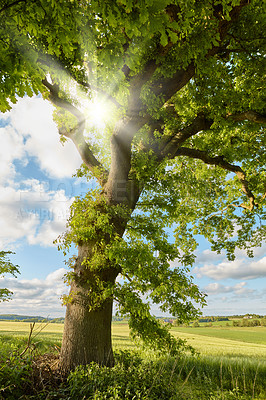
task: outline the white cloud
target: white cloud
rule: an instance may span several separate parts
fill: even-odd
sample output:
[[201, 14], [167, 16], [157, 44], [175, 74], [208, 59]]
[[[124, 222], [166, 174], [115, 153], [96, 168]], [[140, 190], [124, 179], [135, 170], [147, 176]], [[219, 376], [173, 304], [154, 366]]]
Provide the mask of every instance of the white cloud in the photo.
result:
[[59, 178], [71, 176], [81, 164], [81, 159], [72, 142], [68, 141], [64, 146], [60, 143], [59, 138], [58, 130], [52, 118], [53, 106], [49, 102], [37, 97], [27, 98], [19, 99], [10, 112], [4, 114], [0, 117], [9, 121], [9, 125], [0, 129], [1, 141], [1, 154], [6, 154], [7, 161], [11, 164], [14, 159], [22, 159], [29, 156], [36, 157], [41, 167], [49, 176]]
[[61, 304], [60, 299], [62, 295], [68, 293], [68, 288], [64, 285], [63, 277], [67, 270], [63, 268], [61, 268], [51, 273], [43, 280], [37, 278], [29, 280], [4, 277], [6, 278], [0, 278], [0, 287], [6, 287], [13, 292], [12, 300], [10, 302], [0, 303], [0, 313], [12, 313], [30, 315], [40, 315], [44, 317], [50, 316], [53, 317], [63, 316], [65, 311]]
[[195, 267], [193, 271], [197, 276], [198, 278], [202, 278], [203, 276], [207, 276], [212, 279], [219, 280], [231, 278], [232, 279], [243, 279], [247, 280], [259, 278], [266, 277], [266, 256], [256, 261], [252, 261], [249, 259], [237, 259], [233, 261], [224, 261], [216, 265], [213, 264], [205, 265], [202, 267]]
[[19, 158], [23, 158], [24, 154], [23, 143], [23, 137], [16, 132], [12, 127], [8, 126], [0, 129], [0, 140], [1, 144], [0, 149], [0, 184], [3, 185], [7, 181], [15, 176], [15, 168], [12, 164], [14, 160]]
[[53, 241], [65, 230], [65, 221], [61, 220], [63, 221], [44, 221], [39, 230], [37, 234], [33, 235], [29, 234], [28, 237], [28, 241], [30, 245], [36, 245], [38, 244], [45, 247], [48, 247], [53, 245]]
[[206, 249], [200, 252], [201, 251], [198, 251], [196, 253], [197, 257], [196, 258], [196, 263], [203, 263], [216, 261], [216, 262], [221, 260], [225, 258], [225, 253], [223, 252], [220, 254], [209, 249]]
[[70, 205], [74, 198], [68, 198], [63, 190], [53, 191], [45, 191], [46, 187], [40, 182], [36, 180], [28, 180], [22, 181], [23, 191], [17, 188], [8, 186], [4, 187], [0, 187], [0, 248], [6, 248], [11, 244], [20, 239], [26, 239], [29, 244], [39, 244], [45, 246], [52, 246], [55, 238], [65, 230], [66, 222], [68, 215]]
[[240, 282], [233, 286], [227, 286], [217, 283], [211, 283], [204, 288], [204, 290], [207, 294], [211, 295], [215, 295], [220, 294], [229, 293], [233, 294], [237, 296], [244, 296], [249, 295], [254, 292], [254, 290], [247, 287], [247, 283], [245, 282]]
[[[10, 112], [1, 115], [2, 123], [0, 130], [0, 138], [1, 142], [0, 151], [0, 249], [11, 248], [16, 240], [25, 239], [29, 244], [36, 245], [51, 246], [54, 239], [65, 230], [65, 226], [73, 196], [77, 192], [73, 180], [63, 178], [71, 177], [81, 162], [80, 156], [72, 143], [68, 143], [63, 147], [59, 141], [57, 128], [52, 118], [53, 107], [49, 102], [36, 97], [19, 99]], [[26, 165], [30, 157], [35, 157], [36, 161], [47, 177], [42, 182], [37, 179], [24, 179], [20, 172], [19, 166], [15, 167], [14, 161], [19, 159], [20, 165]], [[62, 182], [53, 180], [53, 178], [61, 178]]]
[[[266, 253], [266, 243], [262, 243], [260, 247], [253, 248], [253, 252], [254, 258], [258, 258], [264, 256]], [[245, 257], [246, 255], [246, 254], [245, 250], [239, 249], [237, 249], [235, 253], [236, 257], [241, 258]]]

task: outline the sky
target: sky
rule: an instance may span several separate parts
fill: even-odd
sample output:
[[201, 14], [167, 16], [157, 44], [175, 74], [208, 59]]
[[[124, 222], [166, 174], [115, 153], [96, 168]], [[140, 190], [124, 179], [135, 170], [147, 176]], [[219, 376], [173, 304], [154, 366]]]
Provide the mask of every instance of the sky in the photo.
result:
[[[17, 101], [10, 112], [0, 114], [0, 250], [12, 250], [15, 254], [10, 256], [12, 263], [20, 265], [20, 275], [16, 278], [8, 275], [0, 278], [0, 287], [6, 287], [13, 292], [12, 301], [0, 303], [0, 314], [10, 313], [28, 315], [38, 315], [51, 318], [65, 316], [65, 307], [61, 305], [61, 296], [69, 291], [64, 282], [64, 275], [67, 271], [64, 262], [65, 258], [53, 242], [65, 229], [70, 205], [76, 195], [84, 194], [88, 188], [88, 183], [84, 180], [72, 176], [81, 163], [80, 156], [72, 143], [68, 142], [62, 145], [59, 140], [58, 132], [52, 116], [53, 108], [51, 104], [39, 97], [28, 98], [26, 97]], [[208, 304], [203, 310], [203, 315], [228, 315], [253, 313], [266, 315], [266, 243], [254, 250], [254, 258], [248, 258], [243, 251], [237, 251], [235, 261], [228, 262], [224, 254], [218, 255], [210, 250], [207, 243], [202, 240], [198, 249], [196, 262], [191, 272], [197, 285], [208, 295], [207, 300]], [[153, 313], [158, 316], [162, 314], [156, 307], [152, 306]]]

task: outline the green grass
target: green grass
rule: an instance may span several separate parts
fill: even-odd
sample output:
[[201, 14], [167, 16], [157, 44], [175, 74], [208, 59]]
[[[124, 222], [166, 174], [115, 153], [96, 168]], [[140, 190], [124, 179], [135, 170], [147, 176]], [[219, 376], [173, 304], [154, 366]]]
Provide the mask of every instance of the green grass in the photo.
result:
[[213, 326], [213, 327], [185, 328], [181, 327], [175, 328], [172, 329], [176, 332], [193, 334], [219, 338], [226, 339], [234, 340], [242, 342], [251, 343], [262, 344], [266, 345], [266, 327], [246, 327], [248, 328], [242, 327], [217, 327]]
[[[247, 337], [244, 334], [248, 332], [242, 332], [242, 328], [234, 332], [230, 332], [231, 336], [226, 334], [228, 331], [220, 331], [218, 336], [217, 332], [215, 332], [214, 328], [207, 328], [204, 333], [200, 334], [201, 329], [205, 329], [206, 328], [198, 328], [185, 330], [178, 328], [173, 328], [172, 333], [177, 336], [183, 339], [186, 339], [188, 343], [192, 345], [197, 351], [204, 355], [219, 356], [226, 356], [230, 358], [240, 357], [238, 358], [249, 357], [266, 362], [266, 344], [262, 344], [249, 342], [246, 341]], [[254, 334], [252, 336], [256, 338], [256, 332], [249, 332]], [[235, 340], [229, 339], [226, 337], [234, 337]], [[252, 334], [248, 337], [251, 338]], [[197, 334], [194, 333], [196, 330]]]
[[[248, 356], [266, 359], [266, 327], [243, 328], [231, 327], [213, 327], [204, 327], [194, 328], [172, 327], [172, 333], [177, 336], [188, 341], [196, 350], [205, 355], [227, 355], [231, 357], [243, 357]], [[34, 328], [33, 337], [35, 341], [45, 340], [51, 342], [59, 346], [61, 341], [63, 329], [63, 324], [52, 324], [36, 323]], [[113, 338], [113, 343], [114, 349], [130, 350], [136, 347], [135, 343], [130, 338], [128, 324], [125, 322], [114, 322], [112, 326]], [[27, 338], [30, 330], [30, 323], [18, 322], [0, 321], [0, 335], [7, 335], [17, 337], [22, 337]]]
[[[113, 345], [117, 359], [117, 367], [111, 371], [107, 369], [101, 369], [97, 366], [84, 370], [78, 370], [67, 383], [55, 388], [47, 387], [32, 396], [24, 395], [25, 390], [31, 391], [35, 390], [31, 382], [29, 364], [30, 354], [26, 352], [26, 358], [22, 360], [17, 356], [25, 348], [30, 329], [30, 323], [0, 321], [0, 389], [0, 399], [2, 387], [10, 388], [3, 391], [9, 395], [5, 398], [12, 400], [23, 399], [74, 399], [78, 398], [95, 399], [133, 399], [149, 400], [153, 399], [190, 400], [266, 400], [266, 346], [265, 342], [266, 328], [256, 327], [252, 328], [214, 327], [187, 328], [175, 327], [171, 329], [173, 334], [186, 339], [191, 344], [202, 354], [197, 358], [187, 355], [180, 358], [159, 357], [153, 352], [139, 350], [130, 338], [128, 325], [124, 322], [113, 322]], [[33, 339], [38, 353], [54, 351], [56, 346], [60, 346], [64, 324], [44, 324], [36, 323], [33, 334]], [[138, 349], [138, 356], [133, 356]], [[117, 351], [125, 351], [119, 355]]]

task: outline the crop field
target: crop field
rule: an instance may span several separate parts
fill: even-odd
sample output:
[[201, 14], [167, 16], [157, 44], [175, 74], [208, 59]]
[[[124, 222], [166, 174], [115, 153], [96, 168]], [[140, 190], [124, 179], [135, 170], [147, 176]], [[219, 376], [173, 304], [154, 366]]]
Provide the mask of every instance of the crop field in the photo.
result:
[[248, 327], [246, 328], [242, 327], [240, 328], [236, 327], [232, 328], [224, 327], [212, 327], [208, 328], [204, 327], [196, 328], [185, 328], [174, 328], [174, 332], [179, 332], [185, 334], [193, 334], [198, 335], [215, 337], [225, 339], [234, 340], [242, 342], [261, 344], [266, 345], [266, 327]]
[[[113, 333], [113, 344], [114, 350], [126, 350], [130, 360], [137, 349], [143, 361], [130, 369], [135, 372], [132, 377], [133, 386], [151, 378], [151, 391], [155, 381], [154, 376], [163, 378], [161, 383], [165, 389], [169, 386], [167, 382], [171, 381], [175, 385], [176, 395], [173, 399], [199, 400], [197, 399], [226, 400], [236, 399], [241, 400], [257, 399], [266, 400], [266, 327], [240, 328], [226, 325], [207, 327], [202, 326], [197, 328], [187, 327], [171, 327], [172, 334], [186, 340], [200, 353], [200, 357], [195, 358], [188, 355], [180, 359], [176, 359], [166, 356], [157, 357], [154, 352], [138, 348], [137, 344], [131, 340], [127, 322], [114, 322], [112, 327]], [[12, 352], [19, 346], [21, 352], [26, 346], [30, 330], [30, 323], [22, 322], [0, 321], [0, 353], [3, 360]], [[38, 352], [45, 353], [59, 350], [63, 331], [63, 324], [49, 323], [35, 323], [32, 338]], [[5, 362], [1, 365], [3, 369], [0, 375], [0, 386], [6, 388], [18, 379], [16, 374], [21, 365], [16, 355], [13, 359], [14, 366]], [[84, 381], [84, 376], [74, 375], [75, 379], [81, 379], [80, 384], [75, 386], [81, 390], [87, 390]], [[114, 373], [117, 374], [124, 373], [127, 378], [123, 384], [128, 384], [128, 371], [123, 372], [124, 364], [121, 364]], [[102, 378], [102, 372], [96, 370], [94, 386], [98, 384], [98, 380]], [[83, 398], [78, 393], [75, 398]], [[61, 399], [73, 397], [58, 397]], [[106, 377], [108, 382], [108, 371]]]
[[229, 328], [225, 327], [221, 328], [212, 327], [206, 328], [178, 328], [180, 327], [171, 329], [173, 334], [183, 339], [186, 339], [188, 343], [192, 345], [196, 350], [205, 355], [213, 355], [236, 356], [243, 357], [243, 356], [259, 358], [266, 361], [266, 328], [262, 327], [244, 328]]
[[[246, 328], [213, 326], [211, 327], [188, 328], [178, 327], [173, 327], [171, 331], [173, 335], [185, 339], [199, 352], [204, 355], [209, 355], [235, 357], [256, 357], [266, 362], [266, 327], [258, 327]], [[38, 341], [44, 339], [54, 343], [55, 345], [60, 346], [63, 329], [63, 324], [50, 323], [35, 323], [32, 339]], [[137, 346], [130, 338], [128, 325], [124, 322], [114, 322], [112, 327], [113, 333], [113, 345], [115, 350], [122, 349], [131, 350]], [[0, 321], [0, 335], [10, 335], [18, 337], [28, 337], [30, 330], [30, 323], [22, 322], [18, 322]]]
[[194, 347], [200, 354], [205, 355], [218, 356], [233, 357], [237, 357], [241, 358], [246, 357], [255, 358], [264, 362], [266, 362], [266, 345], [262, 345], [254, 343], [241, 342], [240, 340], [233, 340], [218, 338], [216, 337], [199, 335], [187, 333], [178, 333], [178, 337], [182, 339], [186, 339], [188, 343]]

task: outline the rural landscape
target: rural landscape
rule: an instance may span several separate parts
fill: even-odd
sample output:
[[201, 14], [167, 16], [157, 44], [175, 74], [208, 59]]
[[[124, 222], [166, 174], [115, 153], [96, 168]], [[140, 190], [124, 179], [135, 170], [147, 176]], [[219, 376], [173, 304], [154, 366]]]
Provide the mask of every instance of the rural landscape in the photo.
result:
[[[177, 357], [170, 357], [143, 347], [140, 342], [130, 337], [127, 320], [113, 321], [112, 328], [113, 345], [117, 362], [116, 367], [111, 371], [107, 368], [100, 368], [95, 364], [77, 370], [70, 375], [66, 383], [55, 373], [51, 381], [51, 376], [57, 364], [62, 339], [63, 323], [48, 321], [36, 322], [29, 342], [30, 329], [34, 322], [22, 322], [18, 320], [0, 320], [1, 361], [2, 365], [0, 376], [2, 398], [13, 399], [159, 399], [242, 399], [266, 399], [265, 377], [266, 373], [266, 318], [258, 317], [238, 317], [212, 317], [212, 322], [200, 322], [196, 321], [186, 326], [176, 326], [175, 321], [171, 319], [171, 334], [184, 340], [195, 349], [196, 354], [192, 355], [187, 352]], [[160, 323], [167, 323], [163, 317]]]
[[0, 341], [0, 399], [15, 400], [121, 400], [253, 400], [266, 400], [266, 134], [265, 81], [266, 59], [266, 2], [256, 0], [0, 0]]

